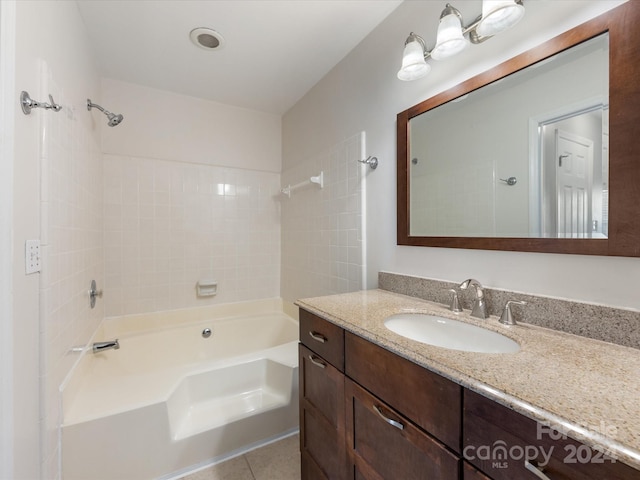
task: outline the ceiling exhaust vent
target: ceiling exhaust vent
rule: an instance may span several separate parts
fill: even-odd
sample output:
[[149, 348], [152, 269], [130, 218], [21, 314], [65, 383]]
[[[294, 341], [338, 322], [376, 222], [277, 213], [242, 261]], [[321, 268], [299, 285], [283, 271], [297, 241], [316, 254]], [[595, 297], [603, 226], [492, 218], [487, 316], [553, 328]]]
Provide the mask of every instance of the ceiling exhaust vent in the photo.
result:
[[212, 29], [203, 27], [199, 27], [192, 30], [190, 34], [191, 41], [200, 48], [210, 51], [218, 50], [224, 46], [225, 42], [224, 37], [218, 32]]

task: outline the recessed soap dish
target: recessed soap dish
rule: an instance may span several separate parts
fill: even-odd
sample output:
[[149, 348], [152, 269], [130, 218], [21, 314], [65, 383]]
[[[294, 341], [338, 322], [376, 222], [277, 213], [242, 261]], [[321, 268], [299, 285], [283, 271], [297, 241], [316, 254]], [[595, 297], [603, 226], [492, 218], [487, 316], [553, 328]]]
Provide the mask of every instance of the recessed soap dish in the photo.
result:
[[204, 297], [215, 296], [217, 293], [217, 282], [214, 280], [210, 280], [199, 280], [196, 285], [197, 297]]

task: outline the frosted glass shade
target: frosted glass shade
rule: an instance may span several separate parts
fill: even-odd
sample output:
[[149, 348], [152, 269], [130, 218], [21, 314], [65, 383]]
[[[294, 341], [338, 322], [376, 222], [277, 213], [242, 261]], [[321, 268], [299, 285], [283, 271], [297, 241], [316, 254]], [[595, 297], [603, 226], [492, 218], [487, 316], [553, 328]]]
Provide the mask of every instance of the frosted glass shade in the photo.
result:
[[422, 45], [416, 40], [409, 42], [405, 45], [403, 56], [402, 65], [397, 75], [398, 79], [405, 81], [411, 81], [422, 77], [428, 74], [431, 68], [429, 64], [427, 64], [424, 58], [424, 51]]
[[482, 18], [475, 31], [482, 37], [495, 35], [515, 25], [524, 15], [524, 6], [516, 3], [514, 0], [483, 0], [482, 13]]
[[441, 19], [438, 28], [436, 45], [431, 52], [431, 57], [437, 60], [448, 58], [455, 55], [465, 49], [468, 45], [468, 41], [463, 35], [461, 22], [458, 16], [454, 14], [449, 14]]

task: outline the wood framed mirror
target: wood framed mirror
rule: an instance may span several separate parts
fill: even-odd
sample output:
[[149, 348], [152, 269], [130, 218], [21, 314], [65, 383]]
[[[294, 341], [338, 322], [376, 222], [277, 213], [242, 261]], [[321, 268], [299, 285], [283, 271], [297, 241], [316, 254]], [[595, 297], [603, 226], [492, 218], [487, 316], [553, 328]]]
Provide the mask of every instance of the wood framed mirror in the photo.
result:
[[[402, 245], [513, 251], [640, 257], [640, 27], [640, 4], [630, 1], [559, 36], [398, 114], [397, 119], [397, 244]], [[527, 229], [514, 230], [495, 228], [488, 233], [483, 228], [431, 231], [417, 226], [436, 224], [436, 216], [418, 217], [418, 212], [434, 210], [415, 206], [430, 206], [429, 198], [423, 193], [439, 181], [434, 174], [430, 183], [412, 184], [412, 171], [419, 159], [411, 151], [419, 141], [411, 131], [423, 113], [435, 120], [446, 118], [438, 107], [452, 105], [473, 92], [474, 96], [486, 86], [498, 91], [503, 87], [498, 82], [531, 66], [537, 67], [548, 63], [555, 56], [592, 41], [597, 37], [605, 37], [608, 44], [608, 100], [604, 100], [608, 139], [601, 143], [608, 146], [608, 159], [599, 164], [606, 187], [606, 195], [602, 199], [602, 184], [595, 187], [600, 205], [604, 205], [604, 212], [588, 214], [588, 233], [548, 233], [542, 219], [531, 219], [537, 209], [553, 211], [556, 207], [527, 207]], [[509, 173], [494, 170], [489, 173], [494, 189], [508, 187]], [[441, 147], [436, 153], [429, 150], [430, 141], [424, 141], [426, 151], [422, 153], [433, 162], [450, 163]], [[535, 182], [529, 178], [517, 185], [531, 199]], [[462, 192], [468, 189], [455, 183], [442, 186], [452, 190], [455, 196], [457, 186]], [[449, 223], [459, 227], [464, 220], [454, 214]], [[529, 122], [523, 121], [521, 127], [532, 132], [530, 117]], [[468, 155], [455, 161], [464, 167]], [[528, 157], [533, 150], [529, 144], [527, 154], [519, 156]], [[487, 125], [492, 126], [491, 115], [487, 115]], [[473, 141], [455, 138], [457, 142]], [[603, 220], [607, 227], [602, 229]], [[494, 201], [501, 197], [494, 195]]]

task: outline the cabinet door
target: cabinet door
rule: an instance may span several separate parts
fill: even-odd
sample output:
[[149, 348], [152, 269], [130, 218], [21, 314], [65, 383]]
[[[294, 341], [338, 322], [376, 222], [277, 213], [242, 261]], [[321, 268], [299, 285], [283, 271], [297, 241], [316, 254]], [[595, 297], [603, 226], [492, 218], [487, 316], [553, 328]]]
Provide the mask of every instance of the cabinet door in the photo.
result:
[[438, 441], [423, 432], [405, 418], [352, 381], [346, 378], [345, 383], [347, 430], [347, 449], [351, 466], [352, 478], [371, 480], [418, 480], [423, 479], [458, 480], [460, 475], [460, 460]]
[[300, 444], [302, 455], [302, 479], [307, 480], [323, 479], [340, 480], [345, 477], [346, 469], [344, 401], [344, 375], [324, 359], [300, 344], [299, 348], [300, 410]]
[[474, 392], [465, 390], [463, 419], [464, 431], [464, 458], [495, 480], [535, 480], [543, 477], [540, 473], [553, 480], [640, 480], [640, 472], [620, 462], [616, 462], [591, 448], [546, 427], [540, 428], [537, 422]]
[[300, 397], [309, 405], [318, 410], [330, 427], [337, 431], [344, 432], [344, 375], [324, 359], [301, 344], [299, 350], [299, 370], [300, 380], [299, 387]]

